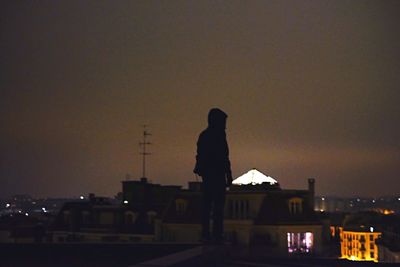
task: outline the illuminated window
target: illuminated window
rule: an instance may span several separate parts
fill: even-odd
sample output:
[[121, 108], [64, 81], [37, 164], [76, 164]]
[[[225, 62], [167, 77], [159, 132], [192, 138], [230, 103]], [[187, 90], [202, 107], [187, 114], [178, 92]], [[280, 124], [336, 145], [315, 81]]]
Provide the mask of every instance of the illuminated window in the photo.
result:
[[307, 232], [303, 233], [287, 233], [288, 247], [288, 252], [291, 253], [308, 253], [312, 252], [313, 244], [313, 234], [310, 232]]

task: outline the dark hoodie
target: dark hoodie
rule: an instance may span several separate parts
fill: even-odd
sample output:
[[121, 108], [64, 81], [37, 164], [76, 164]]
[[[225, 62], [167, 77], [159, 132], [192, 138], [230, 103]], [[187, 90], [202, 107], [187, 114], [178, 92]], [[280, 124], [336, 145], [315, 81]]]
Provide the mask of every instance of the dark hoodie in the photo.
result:
[[200, 135], [197, 144], [196, 166], [193, 172], [203, 177], [206, 176], [221, 176], [225, 177], [225, 174], [231, 173], [231, 170], [229, 158], [229, 150], [226, 138], [226, 134], [225, 131], [227, 115], [221, 110], [213, 107], [208, 114], [208, 128], [203, 131]]

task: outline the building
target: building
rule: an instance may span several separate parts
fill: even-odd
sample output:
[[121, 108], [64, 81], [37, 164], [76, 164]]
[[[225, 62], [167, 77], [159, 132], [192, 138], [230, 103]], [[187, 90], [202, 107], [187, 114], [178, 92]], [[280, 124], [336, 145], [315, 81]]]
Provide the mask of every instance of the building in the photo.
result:
[[40, 243], [46, 241], [45, 228], [46, 227], [45, 222], [27, 215], [18, 213], [14, 214], [5, 215], [0, 217], [0, 243]]
[[371, 261], [378, 262], [378, 247], [376, 242], [381, 236], [381, 232], [375, 232], [372, 226], [367, 229], [363, 229], [367, 227], [364, 227], [356, 229], [345, 229], [341, 228], [340, 234], [341, 242], [341, 257], [347, 259], [355, 261]]
[[[105, 198], [90, 195], [89, 199], [66, 203], [60, 211], [49, 232], [52, 242], [157, 242], [198, 243], [200, 239], [202, 206], [201, 182], [190, 182], [188, 189], [183, 189], [179, 186], [165, 186], [149, 183], [147, 179], [143, 178], [138, 181], [123, 181], [120, 202], [116, 204]], [[304, 190], [297, 189], [293, 190], [281, 189], [279, 183], [271, 177], [263, 174], [256, 169], [251, 170], [234, 180], [232, 185], [227, 192], [225, 204], [224, 233], [227, 240], [233, 244], [244, 247], [257, 249], [264, 253], [268, 251], [275, 255], [302, 254], [320, 254], [323, 246], [322, 224], [317, 217], [314, 211], [314, 179], [308, 179], [308, 188]]]
[[88, 200], [84, 200], [66, 203], [60, 211], [49, 231], [53, 242], [151, 242], [155, 240], [155, 221], [159, 220], [167, 206], [174, 196], [180, 190], [180, 186], [164, 186], [157, 184], [148, 183], [147, 178], [143, 178], [138, 181], [122, 181], [122, 189], [123, 189], [121, 202], [116, 204], [107, 198], [101, 197], [97, 197], [93, 194], [90, 195]]
[[384, 214], [382, 221], [383, 228], [382, 233], [382, 238], [378, 240], [377, 244], [378, 248], [379, 258], [379, 262], [390, 263], [400, 263], [400, 216], [395, 214]]
[[379, 252], [377, 244], [377, 240], [381, 238], [382, 234], [382, 230], [384, 226], [382, 222], [382, 214], [370, 211], [365, 211], [367, 212], [352, 213], [345, 216], [342, 227], [339, 227], [340, 242], [341, 248], [341, 258], [357, 261], [370, 261], [379, 262]]
[[[308, 190], [293, 190], [281, 189], [278, 182], [271, 177], [263, 174], [255, 168], [234, 180], [232, 186], [226, 194], [224, 228], [226, 239], [234, 244], [261, 249], [282, 255], [293, 254], [320, 254], [322, 247], [322, 225], [315, 215], [314, 208], [314, 179], [308, 179]], [[158, 240], [172, 242], [194, 242], [200, 240], [201, 224], [201, 192], [190, 187], [185, 191], [180, 191], [168, 207], [162, 219], [157, 226]]]

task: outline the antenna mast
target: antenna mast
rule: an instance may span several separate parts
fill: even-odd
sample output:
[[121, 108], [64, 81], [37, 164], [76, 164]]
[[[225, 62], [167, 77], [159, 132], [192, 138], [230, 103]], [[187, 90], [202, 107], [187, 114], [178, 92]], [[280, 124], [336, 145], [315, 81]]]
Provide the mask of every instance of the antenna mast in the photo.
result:
[[147, 137], [152, 135], [146, 129], [147, 125], [145, 123], [143, 126], [143, 141], [138, 144], [142, 147], [142, 151], [140, 153], [142, 156], [142, 178], [146, 178], [145, 174], [146, 168], [146, 157], [147, 155], [151, 155], [151, 153], [147, 152], [146, 147], [147, 145], [151, 145], [151, 143], [147, 141]]

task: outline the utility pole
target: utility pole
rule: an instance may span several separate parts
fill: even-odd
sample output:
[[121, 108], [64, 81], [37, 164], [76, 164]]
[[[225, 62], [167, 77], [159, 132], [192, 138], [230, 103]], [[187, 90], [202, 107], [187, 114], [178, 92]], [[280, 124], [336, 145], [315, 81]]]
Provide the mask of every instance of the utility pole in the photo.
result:
[[146, 156], [151, 155], [151, 153], [147, 152], [146, 147], [147, 145], [151, 145], [151, 143], [147, 141], [147, 137], [152, 135], [146, 129], [147, 125], [144, 124], [143, 127], [143, 141], [138, 144], [142, 147], [142, 151], [140, 153], [142, 156], [142, 178], [146, 178]]

